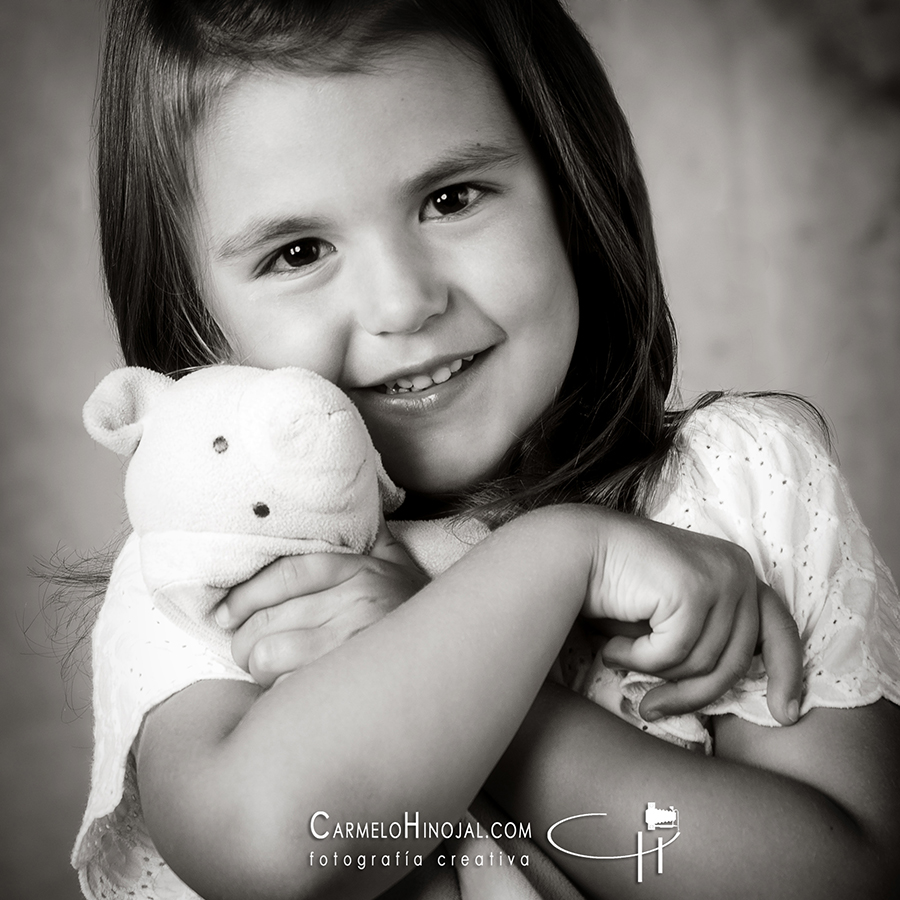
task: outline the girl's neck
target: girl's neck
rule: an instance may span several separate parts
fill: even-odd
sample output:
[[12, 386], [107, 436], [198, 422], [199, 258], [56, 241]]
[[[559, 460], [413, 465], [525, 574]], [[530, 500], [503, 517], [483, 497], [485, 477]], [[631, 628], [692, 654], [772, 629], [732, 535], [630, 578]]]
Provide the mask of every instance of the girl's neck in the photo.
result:
[[417, 493], [408, 491], [402, 505], [393, 513], [392, 518], [398, 520], [417, 520], [445, 518], [459, 512], [459, 496], [449, 494], [438, 494], [434, 495]]

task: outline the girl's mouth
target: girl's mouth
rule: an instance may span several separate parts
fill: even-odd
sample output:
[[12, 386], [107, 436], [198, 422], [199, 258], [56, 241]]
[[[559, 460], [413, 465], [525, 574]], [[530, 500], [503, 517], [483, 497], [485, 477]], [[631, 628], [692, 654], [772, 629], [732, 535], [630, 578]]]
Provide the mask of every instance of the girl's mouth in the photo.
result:
[[391, 382], [374, 387], [376, 391], [384, 394], [393, 395], [423, 392], [437, 385], [448, 381], [456, 375], [466, 370], [476, 358], [474, 354], [456, 359], [441, 365], [431, 372], [413, 373], [396, 379]]

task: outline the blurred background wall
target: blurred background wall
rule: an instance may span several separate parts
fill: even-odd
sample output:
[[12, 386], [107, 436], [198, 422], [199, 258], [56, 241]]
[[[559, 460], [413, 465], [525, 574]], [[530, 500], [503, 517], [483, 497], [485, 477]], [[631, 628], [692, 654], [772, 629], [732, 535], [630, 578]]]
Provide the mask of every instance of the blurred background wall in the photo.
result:
[[[900, 335], [900, 2], [893, 0], [573, 0], [572, 11], [591, 36], [631, 119], [655, 205], [662, 258], [681, 341], [681, 373], [686, 400], [707, 388], [788, 389], [804, 394], [826, 410], [836, 429], [838, 453], [865, 518], [892, 569], [900, 571]], [[0, 9], [0, 411], [2, 422], [0, 569], [0, 895], [25, 900], [66, 900], [80, 896], [67, 860], [86, 794], [91, 745], [84, 678], [65, 691], [39, 614], [41, 589], [27, 569], [59, 548], [100, 548], [121, 525], [120, 466], [111, 453], [92, 444], [80, 427], [80, 405], [117, 357], [101, 304], [90, 169], [90, 128], [101, 23], [95, 0], [5, 0]]]

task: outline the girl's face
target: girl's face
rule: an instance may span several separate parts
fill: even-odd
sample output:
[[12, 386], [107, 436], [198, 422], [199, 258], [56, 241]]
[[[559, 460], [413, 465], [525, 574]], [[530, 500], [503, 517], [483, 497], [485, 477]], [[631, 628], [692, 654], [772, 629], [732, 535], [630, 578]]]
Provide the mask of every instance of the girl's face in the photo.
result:
[[506, 451], [549, 405], [563, 382], [575, 343], [579, 316], [576, 288], [545, 176], [493, 73], [460, 49], [435, 39], [395, 53], [372, 74], [307, 75], [255, 73], [239, 77], [225, 93], [197, 139], [196, 257], [204, 298], [232, 345], [235, 361], [265, 367], [298, 366], [312, 369], [342, 387], [356, 403], [391, 476], [402, 486], [423, 493], [456, 492], [495, 474]]

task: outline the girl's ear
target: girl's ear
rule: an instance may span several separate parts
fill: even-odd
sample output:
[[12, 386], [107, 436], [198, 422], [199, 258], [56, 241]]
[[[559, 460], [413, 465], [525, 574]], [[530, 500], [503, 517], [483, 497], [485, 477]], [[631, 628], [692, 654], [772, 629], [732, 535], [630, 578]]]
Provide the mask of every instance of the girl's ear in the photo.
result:
[[105, 377], [95, 389], [83, 408], [83, 419], [86, 430], [95, 440], [117, 453], [128, 456], [136, 449], [143, 431], [142, 419], [158, 395], [175, 383], [170, 377], [148, 369], [137, 367], [127, 367], [115, 370]]
[[394, 484], [387, 474], [382, 462], [380, 455], [376, 453], [376, 471], [380, 497], [384, 513], [390, 513], [396, 510], [402, 504], [405, 497], [405, 491]]

